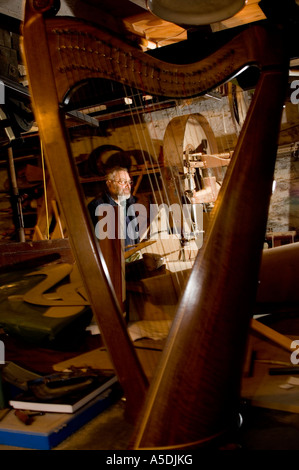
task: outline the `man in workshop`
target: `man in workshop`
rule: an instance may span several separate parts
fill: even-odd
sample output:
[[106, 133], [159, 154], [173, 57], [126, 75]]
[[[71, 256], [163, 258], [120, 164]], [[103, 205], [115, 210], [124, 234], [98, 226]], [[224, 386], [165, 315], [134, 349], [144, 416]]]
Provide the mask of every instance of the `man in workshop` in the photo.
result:
[[[97, 238], [101, 239], [104, 235], [115, 239], [115, 225], [110, 222], [112, 218], [105, 220], [101, 223], [99, 218], [107, 211], [109, 217], [109, 209], [107, 206], [119, 207], [121, 215], [123, 213], [123, 219], [119, 218], [119, 222], [124, 221], [123, 228], [123, 232], [118, 232], [125, 241], [125, 250], [128, 250], [131, 246], [140, 242], [138, 221], [135, 213], [134, 206], [136, 199], [131, 193], [132, 181], [127, 169], [117, 166], [108, 170], [106, 177], [106, 189], [101, 196], [97, 197], [89, 203], [88, 208], [94, 225]], [[102, 230], [107, 221], [106, 233]], [[115, 215], [113, 215], [114, 219], [115, 222]]]

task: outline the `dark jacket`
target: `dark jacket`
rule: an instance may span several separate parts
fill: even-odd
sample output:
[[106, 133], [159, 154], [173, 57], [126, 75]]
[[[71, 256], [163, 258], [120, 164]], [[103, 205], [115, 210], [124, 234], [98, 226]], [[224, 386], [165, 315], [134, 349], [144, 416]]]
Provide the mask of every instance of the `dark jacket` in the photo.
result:
[[[110, 195], [108, 192], [104, 192], [100, 197], [96, 198], [89, 203], [88, 208], [94, 227], [95, 227], [98, 221], [98, 217], [95, 214], [96, 208], [100, 205], [106, 205], [119, 206]], [[129, 223], [134, 220], [136, 216], [133, 210], [134, 215], [127, 215], [128, 208], [137, 202], [133, 196], [129, 196], [131, 197], [125, 201], [125, 206], [126, 228], [127, 228]], [[138, 224], [136, 224], [136, 230], [135, 228], [136, 236], [135, 240], [130, 237], [127, 229], [126, 232], [125, 247], [136, 244], [140, 242], [138, 231], [139, 229]], [[129, 213], [132, 214], [132, 208]], [[131, 226], [132, 228], [132, 223]]]

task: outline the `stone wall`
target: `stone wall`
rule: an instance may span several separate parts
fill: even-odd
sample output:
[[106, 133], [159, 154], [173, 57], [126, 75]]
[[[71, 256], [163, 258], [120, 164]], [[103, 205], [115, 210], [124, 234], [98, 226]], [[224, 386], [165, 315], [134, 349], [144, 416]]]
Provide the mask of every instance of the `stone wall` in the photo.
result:
[[271, 197], [268, 220], [268, 229], [269, 229], [275, 232], [291, 231], [295, 230], [299, 236], [299, 161], [294, 157], [292, 152], [287, 152], [277, 156], [275, 171], [275, 189]]
[[[172, 108], [151, 114], [144, 114], [144, 120], [135, 126], [133, 135], [125, 126], [111, 128], [106, 136], [97, 136], [92, 139], [92, 145], [86, 146], [87, 139], [74, 138], [72, 144], [74, 153], [78, 156], [82, 154], [88, 155], [94, 147], [105, 144], [118, 145], [125, 150], [131, 150], [139, 146], [151, 153], [156, 161], [159, 155], [159, 149], [163, 143], [163, 139], [166, 127], [170, 120], [178, 115], [200, 113], [206, 118], [210, 125], [217, 141], [219, 152], [233, 151], [239, 130], [232, 118], [231, 110], [228, 98], [225, 96], [220, 99], [197, 99], [193, 103], [183, 102], [176, 108]], [[295, 143], [287, 145], [280, 146], [276, 162], [275, 175], [276, 187], [271, 199], [268, 222], [268, 229], [278, 232], [295, 230], [299, 236], [299, 161], [293, 151]], [[10, 210], [9, 194], [5, 193], [5, 185], [7, 191], [7, 174], [3, 165], [0, 171], [0, 238], [12, 227]], [[243, 98], [243, 102], [249, 107], [251, 96], [248, 92]], [[138, 130], [143, 135], [144, 142], [133, 138]], [[149, 150], [146, 141], [150, 141], [152, 146]], [[283, 117], [284, 125], [287, 120], [286, 113]], [[297, 115], [299, 110], [291, 109]]]

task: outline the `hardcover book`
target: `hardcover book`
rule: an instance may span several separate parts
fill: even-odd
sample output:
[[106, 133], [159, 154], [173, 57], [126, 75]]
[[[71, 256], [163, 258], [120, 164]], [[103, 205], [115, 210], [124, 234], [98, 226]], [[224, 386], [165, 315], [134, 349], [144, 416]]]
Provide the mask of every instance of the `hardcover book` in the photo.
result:
[[9, 405], [15, 409], [27, 410], [43, 412], [66, 413], [73, 413], [102, 393], [117, 382], [117, 378], [114, 374], [109, 376], [104, 376], [81, 389], [72, 391], [65, 395], [47, 399], [43, 398], [39, 398], [30, 390], [23, 392], [13, 399], [9, 400]]
[[15, 414], [15, 410], [11, 409], [7, 415], [0, 421], [0, 444], [15, 447], [42, 450], [49, 450], [56, 446], [112, 405], [120, 398], [120, 390], [113, 385], [112, 387], [99, 394], [92, 400], [73, 413], [46, 413], [42, 415], [34, 417], [33, 423], [27, 426], [19, 420]]

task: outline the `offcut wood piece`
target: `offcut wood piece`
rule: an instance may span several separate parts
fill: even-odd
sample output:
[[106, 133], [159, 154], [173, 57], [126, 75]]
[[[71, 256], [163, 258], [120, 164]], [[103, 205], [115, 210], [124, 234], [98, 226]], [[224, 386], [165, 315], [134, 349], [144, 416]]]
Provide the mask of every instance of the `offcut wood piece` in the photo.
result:
[[[47, 184], [47, 190], [44, 195], [43, 199], [38, 208], [38, 217], [33, 236], [33, 240], [36, 241], [36, 240], [55, 239], [65, 238], [64, 232], [63, 225], [59, 212], [53, 187], [49, 177], [46, 186]], [[50, 227], [52, 222], [54, 222], [54, 227], [50, 234]]]
[[251, 324], [251, 329], [256, 332], [262, 335], [266, 338], [280, 346], [284, 349], [288, 351], [292, 351], [291, 344], [293, 340], [286, 336], [281, 334], [273, 329], [269, 327], [254, 319], [252, 319]]
[[[94, 350], [75, 357], [71, 359], [58, 363], [53, 366], [54, 371], [63, 371], [72, 367], [73, 366], [81, 368], [88, 367], [103, 370], [114, 370], [109, 354], [105, 348], [98, 348]], [[136, 343], [135, 350], [140, 361], [144, 366], [145, 372], [149, 380], [153, 378], [162, 350], [162, 342], [147, 340]]]
[[73, 264], [75, 260], [70, 245], [69, 241], [66, 237], [65, 239], [35, 241], [31, 242], [5, 243], [0, 244], [0, 265], [3, 267], [20, 267], [27, 268], [33, 265], [40, 265], [58, 261]]
[[[279, 335], [272, 331], [270, 335], [268, 330], [258, 329], [254, 330], [251, 336], [251, 350], [254, 351], [255, 355], [252, 365], [252, 375], [244, 374], [242, 379], [241, 396], [245, 399], [250, 402], [251, 406], [290, 412], [299, 413], [299, 385], [294, 385], [299, 379], [296, 368], [291, 361], [291, 348], [287, 349], [287, 344], [295, 339], [294, 337], [289, 339], [285, 337], [285, 341], [281, 341], [284, 335]], [[270, 368], [283, 368], [285, 367], [290, 368], [294, 367], [294, 377], [290, 371], [290, 375], [270, 375]], [[267, 337], [263, 335], [266, 331]]]

